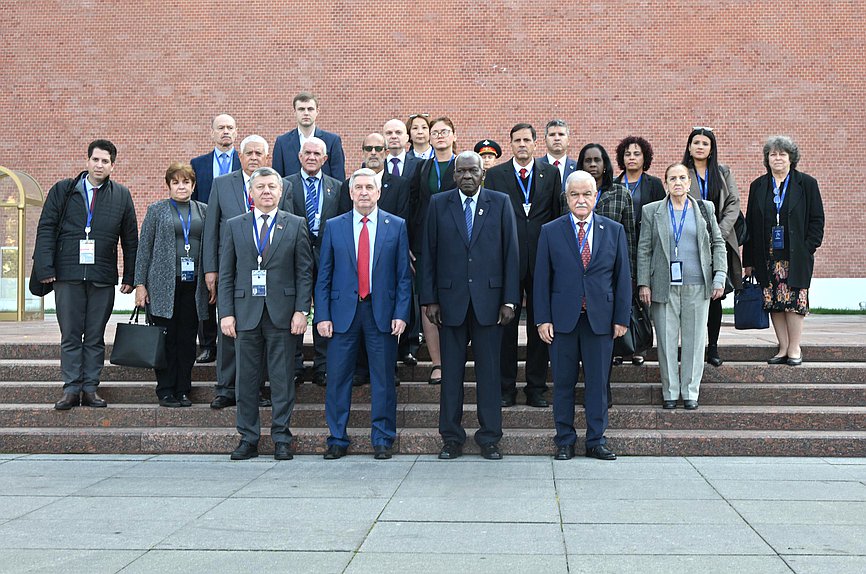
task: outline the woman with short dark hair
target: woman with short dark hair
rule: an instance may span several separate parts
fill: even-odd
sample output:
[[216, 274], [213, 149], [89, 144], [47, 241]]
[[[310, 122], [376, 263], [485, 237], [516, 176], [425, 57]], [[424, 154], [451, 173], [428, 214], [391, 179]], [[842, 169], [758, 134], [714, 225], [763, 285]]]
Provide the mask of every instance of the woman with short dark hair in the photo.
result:
[[822, 200], [817, 182], [813, 177], [796, 170], [800, 157], [799, 148], [791, 138], [784, 136], [770, 136], [763, 148], [764, 163], [767, 173], [754, 180], [750, 186], [746, 216], [749, 238], [743, 247], [744, 275], [753, 275], [764, 288], [764, 309], [769, 310], [778, 342], [778, 352], [767, 363], [795, 366], [802, 364], [801, 338], [804, 318], [809, 312], [808, 292], [814, 268], [814, 253], [822, 243], [825, 219]]

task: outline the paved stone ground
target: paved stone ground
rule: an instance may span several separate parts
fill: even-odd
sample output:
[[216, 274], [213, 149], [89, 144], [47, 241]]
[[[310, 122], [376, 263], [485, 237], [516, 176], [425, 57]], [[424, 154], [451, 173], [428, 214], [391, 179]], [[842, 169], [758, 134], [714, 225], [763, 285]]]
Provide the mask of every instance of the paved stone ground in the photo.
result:
[[171, 572], [440, 573], [698, 573], [861, 573], [866, 571], [866, 459], [780, 458], [622, 458], [614, 463], [580, 459], [560, 463], [546, 457], [509, 457], [491, 463], [469, 455], [455, 461], [439, 461], [433, 456], [398, 456], [388, 462], [355, 455], [335, 462], [308, 455], [280, 463], [266, 457], [233, 463], [225, 456], [0, 455], [0, 572], [129, 573]]

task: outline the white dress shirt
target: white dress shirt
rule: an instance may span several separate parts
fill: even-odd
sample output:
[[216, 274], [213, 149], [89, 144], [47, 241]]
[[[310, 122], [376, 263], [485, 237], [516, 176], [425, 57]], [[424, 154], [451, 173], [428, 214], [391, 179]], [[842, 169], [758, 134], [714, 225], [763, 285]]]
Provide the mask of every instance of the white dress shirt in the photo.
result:
[[[559, 170], [561, 179], [564, 185], [564, 173], [565, 167], [567, 160], [567, 154], [560, 159], [555, 158], [548, 153], [546, 157], [547, 157], [548, 162]], [[559, 165], [554, 165], [555, 161], [559, 161]]]

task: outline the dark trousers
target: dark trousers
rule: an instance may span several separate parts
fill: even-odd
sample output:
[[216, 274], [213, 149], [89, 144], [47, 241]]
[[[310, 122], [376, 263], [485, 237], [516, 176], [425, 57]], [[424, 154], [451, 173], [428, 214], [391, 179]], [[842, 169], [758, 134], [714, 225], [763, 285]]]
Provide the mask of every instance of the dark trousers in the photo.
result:
[[217, 343], [216, 382], [215, 391], [217, 396], [225, 396], [230, 398], [235, 396], [236, 364], [235, 350], [236, 340], [226, 336], [220, 331], [217, 337]]
[[359, 349], [365, 349], [368, 355], [377, 358], [370, 364], [371, 384], [371, 440], [373, 446], [391, 446], [396, 436], [396, 390], [392, 365], [396, 362], [397, 339], [389, 333], [383, 333], [377, 327], [370, 301], [359, 302], [352, 324], [345, 333], [334, 333], [329, 345], [328, 376], [325, 411], [330, 434], [327, 440], [329, 446], [333, 445], [347, 447], [350, 442], [346, 431], [351, 407], [352, 379]]
[[[314, 352], [315, 350], [313, 368], [311, 373], [326, 373], [327, 363], [327, 352], [329, 340], [319, 335], [317, 329], [312, 329]], [[304, 369], [303, 362], [303, 355], [304, 335], [296, 336], [295, 366], [296, 372], [302, 373]], [[318, 271], [317, 265], [314, 265], [313, 274], [313, 286], [317, 283]]]
[[[539, 337], [535, 322], [533, 303], [533, 279], [530, 272], [520, 282], [520, 301], [525, 293], [527, 302], [526, 309], [527, 353], [525, 371], [527, 385], [524, 391], [527, 397], [537, 396], [541, 397], [546, 393], [549, 355], [547, 347]], [[516, 396], [516, 382], [518, 366], [518, 329], [522, 303], [519, 302], [515, 311], [515, 319], [504, 327], [502, 339], [500, 360], [501, 370], [501, 396], [512, 398]]]
[[713, 300], [711, 299], [709, 303], [709, 310], [707, 326], [708, 328], [708, 345], [717, 345], [720, 333], [721, 323], [723, 313], [722, 310], [722, 299]]
[[466, 439], [466, 433], [462, 426], [465, 368], [468, 344], [471, 340], [475, 360], [477, 411], [480, 427], [474, 438], [479, 447], [498, 442], [502, 436], [502, 423], [499, 369], [499, 356], [503, 329], [497, 324], [487, 326], [479, 324], [470, 301], [465, 321], [457, 326], [441, 326], [440, 331], [440, 343], [442, 355], [442, 378], [440, 394], [440, 409], [439, 430], [443, 440], [464, 443]]
[[592, 330], [586, 314], [582, 312], [575, 330], [569, 333], [555, 332], [550, 351], [554, 380], [553, 413], [556, 432], [555, 441], [557, 447], [576, 443], [574, 395], [581, 361], [583, 363], [585, 386], [585, 411], [587, 426], [585, 447], [591, 448], [606, 442], [604, 433], [608, 425], [607, 394], [607, 381], [613, 344], [612, 335], [596, 335]]
[[88, 281], [55, 281], [54, 287], [57, 318], [61, 333], [61, 371], [64, 383], [64, 392], [74, 393], [85, 392], [95, 392], [99, 384], [104, 361], [105, 349], [104, 332], [112, 311], [115, 297], [115, 285], [98, 286]]
[[236, 349], [236, 371], [237, 429], [243, 439], [253, 444], [258, 444], [260, 436], [259, 390], [263, 380], [265, 360], [270, 379], [272, 406], [272, 416], [271, 437], [274, 442], [291, 442], [292, 436], [289, 427], [295, 401], [294, 370], [294, 358], [296, 337], [292, 335], [289, 328], [281, 328], [273, 324], [265, 307], [262, 318], [255, 329], [237, 332]]
[[418, 302], [418, 298], [413, 285], [413, 289], [411, 309], [409, 320], [406, 329], [399, 339], [398, 346], [398, 357], [403, 358], [411, 353], [417, 357], [420, 345], [419, 340], [421, 325], [420, 308]]
[[218, 329], [216, 319], [216, 304], [208, 304], [208, 318], [199, 322], [198, 327], [198, 337], [199, 345], [202, 350], [208, 349], [215, 352], [217, 345], [217, 333]]
[[177, 277], [176, 282], [172, 318], [152, 316], [153, 323], [166, 328], [166, 352], [167, 366], [163, 369], [155, 369], [157, 381], [156, 394], [160, 399], [183, 394], [190, 394], [192, 370], [196, 356], [196, 336], [199, 322], [196, 307], [196, 282], [182, 282]]

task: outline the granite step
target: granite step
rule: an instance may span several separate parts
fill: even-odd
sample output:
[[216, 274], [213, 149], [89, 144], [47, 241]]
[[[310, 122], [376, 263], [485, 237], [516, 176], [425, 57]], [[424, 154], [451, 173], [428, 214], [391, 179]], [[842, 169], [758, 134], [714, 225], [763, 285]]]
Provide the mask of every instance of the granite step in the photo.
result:
[[[707, 366], [704, 371], [703, 382], [782, 383], [866, 383], [866, 362], [856, 363], [809, 362], [797, 367], [753, 362], [729, 363], [717, 368]], [[60, 361], [52, 359], [26, 360], [21, 359], [0, 359], [0, 381], [61, 381]], [[612, 369], [611, 382], [656, 382], [660, 380], [659, 363], [648, 362], [639, 367], [628, 365], [619, 366]], [[106, 364], [102, 373], [103, 380], [126, 381], [154, 381], [154, 374], [151, 370]], [[401, 381], [422, 382], [427, 380], [432, 369], [430, 364], [420, 364], [415, 367], [398, 366], [398, 375]], [[215, 381], [215, 367], [211, 365], [198, 365], [193, 368], [193, 381]], [[467, 362], [465, 370], [465, 380], [470, 382], [475, 380], [474, 362]], [[525, 380], [524, 363], [519, 363], [517, 380]]]
[[[866, 406], [866, 383], [835, 384], [831, 383], [720, 383], [706, 382], [701, 384], [700, 399], [702, 405], [837, 406]], [[61, 396], [61, 386], [58, 382], [28, 381], [0, 381], [0, 404], [52, 404]], [[112, 407], [127, 404], [155, 404], [157, 400], [154, 381], [106, 381], [99, 386], [99, 393]], [[661, 384], [657, 382], [612, 382], [612, 393], [616, 405], [661, 405]], [[440, 386], [407, 381], [397, 388], [397, 404], [439, 404]], [[320, 404], [325, 402], [325, 388], [307, 383], [296, 388], [296, 404]], [[190, 399], [197, 404], [208, 404], [214, 398], [214, 386], [212, 382], [198, 381], [193, 383]], [[371, 399], [370, 385], [352, 388], [353, 404], [369, 403]], [[476, 402], [476, 383], [465, 383], [464, 388], [466, 405]], [[576, 389], [576, 400], [582, 403], [583, 387], [580, 383]], [[523, 383], [518, 383], [518, 402], [522, 404], [525, 398], [522, 392]]]
[[[609, 446], [620, 456], [801, 456], [866, 457], [866, 431], [716, 430], [629, 430], [611, 429], [607, 434]], [[228, 454], [238, 443], [238, 434], [231, 428], [171, 428], [71, 429], [43, 428], [0, 428], [0, 452], [21, 453], [63, 453], [150, 454], [184, 453], [189, 454]], [[504, 455], [551, 455], [554, 449], [551, 430], [508, 429], [500, 443]], [[442, 444], [436, 429], [400, 429], [393, 448], [397, 454], [437, 454]], [[323, 429], [294, 428], [294, 448], [298, 454], [321, 455], [325, 449], [327, 431]], [[368, 429], [348, 429], [352, 442], [349, 453], [369, 455], [372, 451]], [[259, 447], [263, 455], [271, 454], [273, 447], [266, 429]], [[467, 429], [466, 454], [473, 455], [479, 451], [471, 439], [474, 429]], [[578, 438], [577, 453], [583, 452], [582, 438]], [[563, 464], [581, 464], [577, 459]]]

